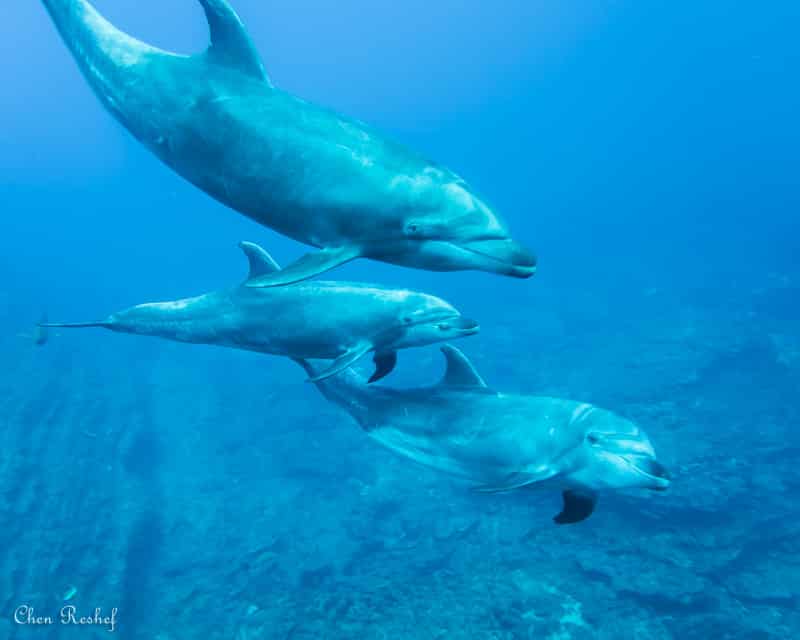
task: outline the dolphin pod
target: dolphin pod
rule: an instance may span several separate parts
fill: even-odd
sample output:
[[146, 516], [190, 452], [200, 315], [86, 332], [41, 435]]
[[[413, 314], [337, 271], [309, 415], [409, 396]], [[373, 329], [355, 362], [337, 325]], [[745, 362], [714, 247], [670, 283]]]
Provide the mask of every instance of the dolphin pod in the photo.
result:
[[253, 288], [246, 285], [254, 279], [280, 271], [278, 265], [266, 251], [253, 243], [244, 242], [239, 244], [249, 261], [249, 275], [242, 285], [181, 300], [141, 304], [116, 313], [101, 321], [73, 323], [40, 323], [44, 327], [100, 327], [120, 332], [154, 336], [182, 342], [218, 345], [289, 357], [335, 359], [331, 365], [314, 376], [311, 381], [318, 381], [340, 372], [368, 353], [373, 351], [376, 369], [369, 381], [376, 381], [391, 372], [395, 365], [397, 349], [426, 345], [476, 333], [478, 329], [477, 322], [463, 317], [454, 307], [437, 297], [417, 292], [351, 282], [313, 281], [271, 288]]
[[[554, 488], [562, 491], [563, 509], [553, 520], [558, 524], [576, 523], [588, 517], [594, 512], [598, 490], [644, 488], [659, 491], [670, 485], [669, 474], [659, 462], [647, 436], [633, 423], [608, 411], [575, 401], [548, 397], [504, 394], [492, 391], [462, 352], [448, 344], [441, 348], [448, 366], [440, 383], [428, 388], [398, 389], [368, 387], [360, 376], [350, 368], [334, 378], [318, 381], [317, 386], [328, 400], [343, 407], [371, 437], [386, 447], [428, 467], [467, 479], [481, 492], [501, 492], [538, 486]], [[317, 377], [315, 366], [304, 360], [297, 360], [312, 377]]]
[[[356, 283], [305, 281], [358, 257], [433, 271], [477, 270], [521, 278], [535, 274], [536, 257], [512, 238], [506, 224], [458, 175], [385, 138], [368, 126], [308, 103], [273, 86], [243, 24], [226, 0], [198, 0], [209, 24], [210, 44], [202, 53], [186, 56], [159, 49], [123, 33], [101, 16], [87, 0], [41, 0], [98, 99], [128, 131], [174, 171], [223, 204], [284, 235], [317, 248], [282, 269], [257, 244], [241, 243], [251, 267], [247, 279], [238, 286], [182, 300], [138, 305], [93, 323], [41, 323], [36, 344], [47, 342], [47, 327], [98, 327], [186, 342], [218, 345], [290, 357], [300, 364], [328, 400], [343, 407], [372, 438], [413, 461], [471, 481], [479, 492], [496, 492], [548, 487], [562, 492], [563, 507], [553, 520], [558, 524], [578, 523], [593, 514], [599, 491], [630, 488], [667, 489], [670, 475], [658, 461], [648, 438], [636, 425], [609, 411], [571, 400], [492, 392], [463, 353], [448, 344], [442, 347], [448, 369], [438, 385], [402, 390], [369, 385], [394, 370], [398, 349], [432, 344], [475, 333], [479, 327], [443, 300], [416, 292]], [[366, 380], [350, 367], [369, 352], [374, 353], [375, 372]], [[334, 360], [325, 367], [309, 361]]]
[[285, 268], [249, 282], [249, 287], [274, 286], [310, 278], [358, 257], [435, 271], [478, 270], [525, 278], [535, 273], [536, 257], [510, 237], [506, 224], [454, 173], [385, 138], [368, 126], [308, 103], [273, 86], [241, 20], [225, 0], [198, 0], [205, 12], [212, 42], [206, 51], [192, 56], [177, 55], [138, 41], [108, 23], [86, 0], [41, 0], [96, 95], [117, 120], [173, 170], [222, 203], [287, 236], [321, 250], [307, 254]]

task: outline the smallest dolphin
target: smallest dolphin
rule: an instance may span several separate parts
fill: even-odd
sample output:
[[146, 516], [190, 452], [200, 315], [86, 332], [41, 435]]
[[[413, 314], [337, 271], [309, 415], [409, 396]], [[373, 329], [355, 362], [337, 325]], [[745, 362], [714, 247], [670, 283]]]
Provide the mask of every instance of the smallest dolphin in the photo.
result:
[[266, 250], [253, 243], [241, 242], [240, 246], [249, 261], [250, 269], [246, 281], [235, 287], [180, 300], [141, 304], [113, 314], [101, 321], [73, 323], [40, 323], [41, 327], [102, 327], [113, 331], [158, 337], [181, 342], [217, 345], [300, 359], [333, 359], [334, 363], [309, 378], [314, 383], [342, 371], [370, 352], [374, 353], [375, 370], [369, 381], [379, 380], [393, 370], [399, 349], [426, 345], [474, 334], [480, 329], [478, 323], [461, 315], [453, 306], [441, 299], [427, 294], [361, 283], [330, 281], [307, 281], [279, 287], [254, 288], [247, 285], [250, 281], [281, 270]]

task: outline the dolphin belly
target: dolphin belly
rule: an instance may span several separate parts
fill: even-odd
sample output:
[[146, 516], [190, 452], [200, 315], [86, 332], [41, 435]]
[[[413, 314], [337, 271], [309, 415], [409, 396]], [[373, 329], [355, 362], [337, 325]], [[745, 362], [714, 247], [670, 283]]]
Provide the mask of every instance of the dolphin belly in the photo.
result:
[[385, 447], [404, 457], [411, 459], [422, 465], [444, 473], [481, 483], [491, 479], [483, 476], [482, 470], [472, 465], [466, 464], [464, 460], [451, 455], [443, 448], [436, 445], [434, 441], [427, 437], [416, 435], [407, 431], [389, 426], [383, 426], [367, 430], [370, 437]]

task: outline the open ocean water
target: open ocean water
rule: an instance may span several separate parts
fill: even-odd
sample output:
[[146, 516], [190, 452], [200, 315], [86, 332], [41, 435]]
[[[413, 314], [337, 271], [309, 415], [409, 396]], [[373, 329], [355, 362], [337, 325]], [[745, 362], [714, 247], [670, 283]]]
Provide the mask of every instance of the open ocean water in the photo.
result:
[[[379, 282], [438, 294], [481, 323], [481, 334], [457, 342], [493, 388], [597, 403], [642, 425], [674, 479], [667, 493], [604, 492], [591, 519], [569, 527], [552, 524], [561, 497], [553, 491], [476, 494], [463, 482], [416, 465], [375, 444], [342, 410], [326, 402], [295, 364], [277, 357], [103, 332], [53, 330], [46, 345], [34, 346], [35, 324], [45, 312], [51, 320], [92, 320], [140, 302], [188, 296], [241, 282], [247, 269], [236, 242], [258, 241], [285, 265], [307, 249], [227, 209], [169, 171], [116, 123], [92, 94], [39, 2], [9, 2], [0, 21], [0, 363], [0, 639], [121, 638], [125, 640], [517, 640], [788, 640], [800, 637], [800, 143], [800, 3], [782, 0], [767, 3], [525, 0], [489, 1], [241, 0], [235, 2], [277, 86], [365, 122], [463, 175], [507, 220], [515, 238], [537, 251], [540, 271], [528, 281], [475, 272], [435, 273], [360, 260], [333, 271], [335, 278]], [[96, 5], [116, 26], [171, 51], [198, 52], [208, 40], [204, 16], [195, 0], [96, 0]], [[436, 346], [403, 351], [387, 386], [434, 383], [443, 361]], [[112, 635], [108, 624], [58, 624], [63, 606], [116, 616]], [[56, 624], [19, 623], [16, 612], [25, 605]]]

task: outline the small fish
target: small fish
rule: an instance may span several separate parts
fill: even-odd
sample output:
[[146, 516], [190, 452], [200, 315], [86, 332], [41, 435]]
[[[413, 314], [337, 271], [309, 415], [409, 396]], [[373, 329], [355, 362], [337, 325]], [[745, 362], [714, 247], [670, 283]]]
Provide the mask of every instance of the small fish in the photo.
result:
[[71, 585], [70, 585], [65, 593], [62, 599], [66, 602], [71, 600], [77, 593], [77, 588]]

